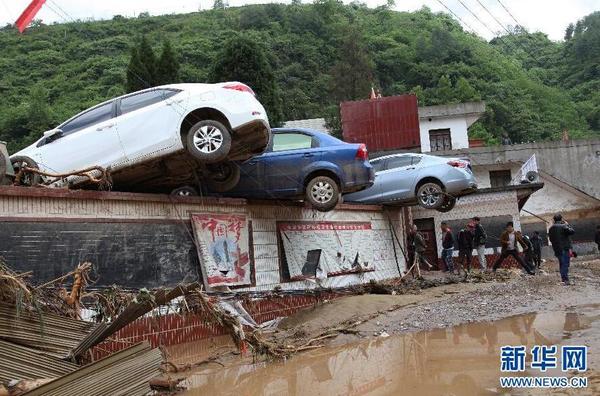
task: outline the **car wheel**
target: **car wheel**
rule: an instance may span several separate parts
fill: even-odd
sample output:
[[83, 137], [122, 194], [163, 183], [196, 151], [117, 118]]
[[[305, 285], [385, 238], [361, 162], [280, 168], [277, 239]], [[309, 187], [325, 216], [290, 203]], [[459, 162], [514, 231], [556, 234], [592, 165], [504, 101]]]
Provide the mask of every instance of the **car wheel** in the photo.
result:
[[337, 183], [329, 177], [325, 176], [318, 176], [309, 181], [306, 188], [306, 199], [316, 210], [323, 211], [328, 211], [334, 208], [339, 203], [340, 193]]
[[[39, 169], [38, 164], [34, 160], [29, 157], [25, 156], [15, 156], [11, 158], [11, 163], [14, 169], [16, 175], [19, 173], [20, 169], [25, 168]], [[23, 186], [34, 186], [38, 185], [41, 181], [41, 176], [37, 173], [25, 171], [21, 174], [18, 185]]]
[[438, 208], [436, 210], [440, 212], [445, 213], [450, 211], [454, 208], [457, 201], [456, 197], [447, 196], [442, 205]]
[[198, 192], [197, 191], [194, 187], [190, 186], [183, 186], [173, 190], [170, 194], [172, 196], [188, 197], [193, 196], [198, 196]]
[[420, 206], [426, 209], [436, 209], [440, 207], [444, 202], [444, 194], [443, 189], [441, 185], [435, 182], [426, 182], [418, 187], [417, 192], [417, 199]]
[[231, 134], [228, 128], [220, 122], [212, 120], [203, 120], [193, 125], [188, 132], [187, 137], [187, 149], [190, 154], [203, 163], [216, 163], [225, 160], [229, 153], [232, 141]]
[[234, 188], [239, 183], [240, 177], [240, 169], [238, 165], [232, 162], [224, 162], [212, 165], [207, 168], [209, 174], [207, 182], [210, 189], [215, 192], [226, 192]]

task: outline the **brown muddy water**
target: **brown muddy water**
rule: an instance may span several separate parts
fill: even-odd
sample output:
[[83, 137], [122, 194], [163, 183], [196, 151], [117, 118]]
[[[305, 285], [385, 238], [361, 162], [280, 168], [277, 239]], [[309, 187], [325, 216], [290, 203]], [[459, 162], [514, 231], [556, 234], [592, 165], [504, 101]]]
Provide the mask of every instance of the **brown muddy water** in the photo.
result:
[[[218, 367], [204, 368], [193, 373], [181, 384], [188, 388], [184, 395], [263, 395], [267, 396], [284, 395], [488, 395], [524, 393], [517, 390], [499, 388], [500, 366], [500, 347], [504, 345], [527, 345], [528, 350], [534, 345], [587, 344], [590, 349], [588, 354], [590, 381], [588, 389], [559, 394], [599, 394], [598, 373], [600, 338], [600, 304], [567, 309], [561, 312], [535, 313], [515, 316], [492, 322], [471, 323], [448, 328], [388, 337], [379, 337], [349, 344], [325, 347], [295, 356], [283, 362], [267, 362], [253, 363], [241, 359], [224, 368]], [[522, 375], [533, 376], [562, 376], [561, 372], [547, 372], [543, 374], [536, 370], [528, 370]]]

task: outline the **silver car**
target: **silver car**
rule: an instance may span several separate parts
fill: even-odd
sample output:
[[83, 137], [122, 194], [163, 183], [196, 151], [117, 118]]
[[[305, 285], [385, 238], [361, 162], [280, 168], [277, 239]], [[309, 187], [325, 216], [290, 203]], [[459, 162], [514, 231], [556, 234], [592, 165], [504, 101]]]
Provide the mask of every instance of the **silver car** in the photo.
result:
[[423, 154], [411, 153], [390, 155], [374, 159], [370, 161], [376, 173], [375, 181], [373, 186], [362, 191], [345, 195], [343, 201], [350, 202], [381, 204], [418, 204], [424, 208], [447, 212], [454, 207], [457, 197], [473, 192], [478, 188], [468, 159], [446, 158]]

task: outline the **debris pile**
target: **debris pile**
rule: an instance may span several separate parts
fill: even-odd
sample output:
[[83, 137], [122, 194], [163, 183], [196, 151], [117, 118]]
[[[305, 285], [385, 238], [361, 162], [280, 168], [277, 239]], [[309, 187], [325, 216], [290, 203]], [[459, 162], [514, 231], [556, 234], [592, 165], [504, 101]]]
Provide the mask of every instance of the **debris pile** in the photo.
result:
[[[73, 271], [52, 281], [36, 287], [29, 283], [30, 272], [18, 273], [10, 269], [0, 259], [0, 356], [10, 356], [10, 359], [0, 359], [0, 395], [16, 396], [21, 394], [38, 395], [102, 395], [113, 394], [144, 395], [150, 391], [150, 380], [158, 375], [163, 358], [159, 349], [151, 349], [147, 343], [137, 345], [82, 367], [77, 363], [82, 355], [90, 349], [82, 349], [82, 342], [91, 336], [100, 333], [108, 326], [104, 323], [97, 324], [79, 319], [82, 297], [89, 282], [90, 263], [82, 263]], [[72, 285], [70, 293], [57, 284], [72, 277]]]

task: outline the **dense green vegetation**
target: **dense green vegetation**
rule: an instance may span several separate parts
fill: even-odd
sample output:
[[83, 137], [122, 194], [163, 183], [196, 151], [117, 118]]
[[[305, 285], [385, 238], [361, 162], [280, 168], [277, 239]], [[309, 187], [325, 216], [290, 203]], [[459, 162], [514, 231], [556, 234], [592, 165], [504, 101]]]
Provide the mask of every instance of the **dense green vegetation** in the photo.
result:
[[[241, 76], [256, 82], [260, 78], [247, 69], [258, 65], [274, 76], [266, 106], [275, 121], [327, 116], [331, 125], [336, 125], [337, 105], [341, 100], [367, 98], [372, 85], [380, 88], [385, 96], [414, 92], [422, 105], [484, 99], [488, 105], [486, 116], [472, 127], [472, 134], [493, 141], [506, 132], [515, 141], [557, 139], [568, 128], [571, 137], [600, 136], [599, 116], [600, 100], [600, 13], [594, 13], [573, 25], [564, 42], [553, 42], [541, 33], [529, 34], [521, 29], [488, 42], [463, 30], [448, 14], [430, 12], [426, 7], [414, 13], [392, 11], [385, 7], [370, 9], [357, 3], [346, 6], [335, 0], [317, 0], [314, 4], [264, 5], [219, 9], [190, 14], [128, 19], [118, 16], [108, 21], [66, 23], [48, 26], [38, 23], [21, 35], [11, 26], [0, 30], [0, 139], [9, 141], [11, 151], [32, 141], [43, 132], [88, 106], [127, 92], [126, 71], [144, 36], [157, 55], [167, 39], [179, 65], [172, 82], [206, 82], [225, 76]], [[234, 70], [222, 61], [225, 56], [235, 60], [235, 47], [256, 48], [261, 55], [245, 63], [245, 70]], [[232, 37], [243, 37], [243, 42], [232, 43]]]

